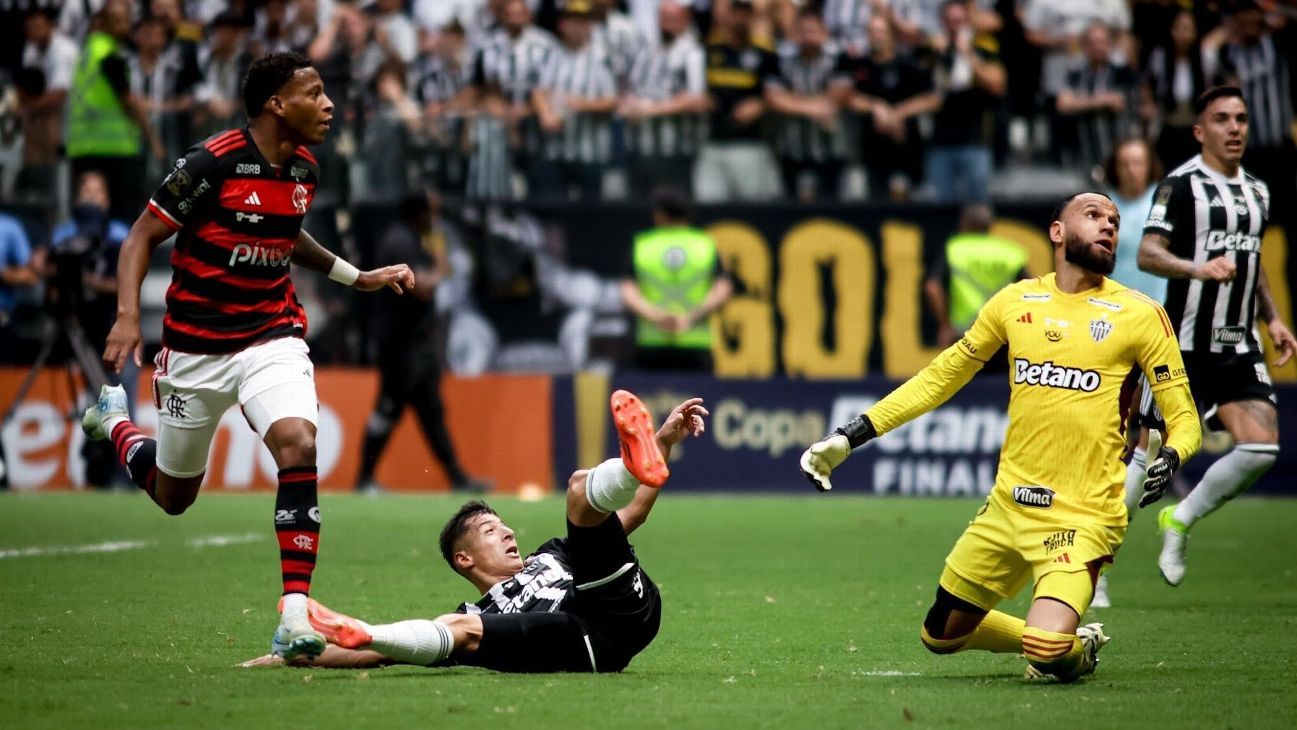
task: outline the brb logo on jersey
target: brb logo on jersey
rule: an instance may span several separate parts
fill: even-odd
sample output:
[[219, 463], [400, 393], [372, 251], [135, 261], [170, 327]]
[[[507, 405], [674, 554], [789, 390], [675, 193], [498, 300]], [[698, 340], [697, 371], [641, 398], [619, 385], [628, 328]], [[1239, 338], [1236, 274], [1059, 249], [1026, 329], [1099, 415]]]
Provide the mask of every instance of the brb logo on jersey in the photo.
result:
[[290, 264], [291, 250], [282, 250], [278, 248], [267, 247], [258, 243], [253, 245], [245, 244], [237, 244], [232, 250], [228, 265], [232, 267], [240, 263], [246, 263], [253, 266], [286, 267]]
[[1037, 486], [1015, 486], [1012, 490], [1012, 498], [1018, 504], [1029, 507], [1044, 509], [1052, 507], [1055, 492], [1049, 488]]
[[1052, 361], [1036, 364], [1022, 358], [1015, 358], [1014, 383], [1066, 389], [1093, 393], [1101, 384], [1101, 375], [1096, 371], [1054, 365]]

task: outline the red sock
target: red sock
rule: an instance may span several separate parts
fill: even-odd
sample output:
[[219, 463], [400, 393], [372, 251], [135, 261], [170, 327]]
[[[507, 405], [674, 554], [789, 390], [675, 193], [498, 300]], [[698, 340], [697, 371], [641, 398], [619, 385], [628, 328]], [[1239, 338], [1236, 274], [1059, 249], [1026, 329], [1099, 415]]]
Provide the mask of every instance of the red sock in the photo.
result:
[[318, 551], [320, 522], [317, 495], [317, 472], [314, 466], [284, 468], [278, 472], [279, 486], [276, 502], [275, 527], [280, 548], [283, 592], [308, 594]]
[[156, 440], [146, 437], [132, 422], [128, 420], [117, 423], [111, 431], [111, 437], [119, 462], [126, 468], [135, 484], [153, 498], [157, 478], [156, 459]]

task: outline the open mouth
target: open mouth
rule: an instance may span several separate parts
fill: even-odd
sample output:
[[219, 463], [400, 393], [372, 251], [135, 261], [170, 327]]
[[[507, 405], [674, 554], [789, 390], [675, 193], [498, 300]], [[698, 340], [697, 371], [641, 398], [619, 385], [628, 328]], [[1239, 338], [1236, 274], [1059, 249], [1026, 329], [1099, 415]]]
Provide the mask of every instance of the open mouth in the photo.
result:
[[1093, 243], [1102, 247], [1110, 254], [1114, 252], [1114, 248], [1115, 246], [1113, 240], [1109, 238], [1101, 238], [1093, 241]]
[[513, 557], [517, 557], [519, 554], [518, 548], [516, 546], [512, 546], [506, 549], [506, 555]]

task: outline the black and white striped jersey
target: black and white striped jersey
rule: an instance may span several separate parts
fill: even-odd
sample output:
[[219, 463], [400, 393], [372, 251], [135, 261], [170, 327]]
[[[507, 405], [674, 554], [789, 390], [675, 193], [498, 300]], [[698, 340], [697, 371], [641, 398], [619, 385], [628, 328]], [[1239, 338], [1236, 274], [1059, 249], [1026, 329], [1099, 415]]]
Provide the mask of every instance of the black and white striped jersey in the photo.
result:
[[[816, 57], [804, 57], [796, 43], [784, 43], [779, 49], [779, 73], [766, 83], [801, 96], [821, 96], [827, 94], [831, 84], [836, 82], [852, 84], [851, 70], [839, 62], [840, 54], [834, 45], [827, 46]], [[779, 158], [801, 162], [818, 162], [844, 159], [848, 152], [846, 135], [841, 118], [828, 130], [820, 122], [802, 116], [780, 115], [777, 120], [774, 142], [775, 152]]]
[[503, 28], [497, 29], [486, 39], [478, 50], [472, 82], [477, 86], [491, 86], [497, 88], [510, 103], [530, 103], [530, 93], [537, 85], [550, 55], [558, 44], [548, 32], [534, 26], [529, 26], [516, 38], [511, 38]]
[[[706, 93], [706, 63], [704, 49], [692, 33], [685, 33], [667, 43], [646, 44], [636, 56], [628, 76], [628, 92], [631, 97], [657, 102], [667, 101], [683, 94], [700, 95]], [[640, 157], [649, 158], [694, 157], [706, 135], [706, 116], [697, 112], [652, 117], [628, 123], [627, 138], [628, 147]]]
[[618, 94], [617, 83], [610, 59], [602, 48], [587, 42], [582, 48], [557, 47], [549, 57], [539, 82], [539, 87], [549, 93], [551, 105], [565, 118], [562, 129], [555, 133], [544, 133], [542, 142], [544, 155], [551, 160], [586, 163], [604, 163], [610, 159], [612, 151], [611, 113], [578, 112], [566, 108], [565, 98], [602, 99], [615, 98]]
[[1159, 184], [1144, 232], [1167, 237], [1171, 254], [1199, 264], [1221, 256], [1229, 257], [1238, 269], [1232, 282], [1201, 281], [1194, 279], [1169, 279], [1165, 307], [1176, 329], [1182, 352], [1237, 354], [1260, 352], [1259, 340], [1254, 328], [1255, 294], [1260, 274], [1260, 248], [1269, 214], [1270, 196], [1267, 184], [1240, 169], [1233, 179], [1209, 168], [1199, 154], [1172, 172]]
[[564, 604], [574, 592], [574, 581], [571, 569], [566, 540], [561, 538], [554, 538], [542, 545], [526, 559], [524, 569], [512, 577], [495, 584], [476, 602], [462, 604], [456, 612], [471, 614], [551, 613], [563, 610]]
[[1297, 32], [1286, 28], [1280, 35], [1266, 34], [1254, 45], [1233, 43], [1222, 46], [1219, 53], [1220, 72], [1225, 80], [1236, 79], [1243, 92], [1249, 115], [1249, 142], [1254, 147], [1279, 147], [1291, 133], [1294, 108], [1288, 54], [1293, 53], [1292, 43], [1297, 42]]

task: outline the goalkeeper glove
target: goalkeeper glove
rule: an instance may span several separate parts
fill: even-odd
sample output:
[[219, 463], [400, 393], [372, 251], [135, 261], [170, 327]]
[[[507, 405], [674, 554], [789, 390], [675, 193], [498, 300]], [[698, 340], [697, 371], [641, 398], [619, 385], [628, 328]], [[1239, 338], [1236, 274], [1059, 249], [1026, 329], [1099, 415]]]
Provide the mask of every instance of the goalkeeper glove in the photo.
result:
[[1179, 469], [1181, 462], [1178, 453], [1172, 448], [1164, 446], [1159, 449], [1157, 458], [1148, 465], [1143, 490], [1143, 494], [1139, 502], [1139, 507], [1143, 508], [1156, 502], [1162, 497], [1175, 471]]
[[832, 487], [829, 477], [832, 471], [844, 461], [853, 449], [876, 437], [876, 432], [873, 425], [868, 418], [862, 415], [843, 426], [839, 427], [830, 435], [810, 446], [802, 455], [799, 462], [802, 473], [819, 491], [830, 491]]

